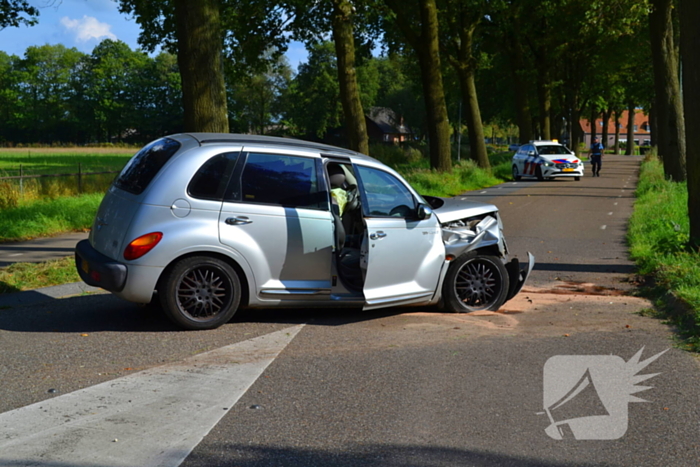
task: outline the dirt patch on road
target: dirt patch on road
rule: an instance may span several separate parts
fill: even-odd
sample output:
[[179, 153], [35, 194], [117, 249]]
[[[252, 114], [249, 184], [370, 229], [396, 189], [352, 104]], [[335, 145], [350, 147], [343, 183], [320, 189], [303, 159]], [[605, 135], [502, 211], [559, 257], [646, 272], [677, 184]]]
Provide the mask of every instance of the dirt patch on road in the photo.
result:
[[463, 331], [472, 335], [515, 334], [526, 334], [534, 336], [548, 335], [571, 336], [576, 333], [596, 331], [620, 331], [644, 328], [656, 328], [661, 324], [656, 320], [640, 316], [639, 311], [652, 307], [648, 300], [623, 294], [619, 290], [607, 289], [590, 284], [556, 283], [549, 287], [541, 288], [527, 287], [496, 312], [484, 311], [465, 314], [422, 312], [407, 313], [403, 316], [411, 322], [404, 323], [408, 329], [436, 330], [450, 328], [454, 331]]

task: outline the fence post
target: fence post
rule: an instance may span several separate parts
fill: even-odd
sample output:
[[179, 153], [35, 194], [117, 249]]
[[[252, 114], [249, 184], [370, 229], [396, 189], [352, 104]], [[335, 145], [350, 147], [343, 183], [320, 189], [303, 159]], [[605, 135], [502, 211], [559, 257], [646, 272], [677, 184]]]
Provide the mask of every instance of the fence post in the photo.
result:
[[19, 174], [20, 194], [21, 199], [23, 196], [23, 168], [21, 163], [19, 166]]
[[78, 166], [78, 194], [81, 194], [82, 192], [82, 185], [81, 168], [81, 164], [79, 161]]

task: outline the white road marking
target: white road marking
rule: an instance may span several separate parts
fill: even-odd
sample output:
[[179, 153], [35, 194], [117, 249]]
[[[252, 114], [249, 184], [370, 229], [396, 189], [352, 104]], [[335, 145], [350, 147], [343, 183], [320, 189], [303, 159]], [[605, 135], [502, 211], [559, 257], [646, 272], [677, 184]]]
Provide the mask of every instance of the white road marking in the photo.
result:
[[22, 253], [16, 253], [8, 255], [10, 257], [22, 256], [24, 254]]
[[614, 205], [617, 206], [618, 204], [618, 202], [615, 202]]
[[606, 225], [602, 225], [600, 228], [601, 230], [605, 230], [607, 226]]
[[18, 409], [0, 414], [0, 465], [99, 465], [105, 467], [132, 466], [178, 466], [250, 387], [304, 326], [299, 325], [191, 357], [182, 361], [146, 370]]
[[480, 194], [484, 194], [488, 192], [486, 191], [481, 191]]
[[609, 212], [608, 215], [613, 215], [613, 212]]

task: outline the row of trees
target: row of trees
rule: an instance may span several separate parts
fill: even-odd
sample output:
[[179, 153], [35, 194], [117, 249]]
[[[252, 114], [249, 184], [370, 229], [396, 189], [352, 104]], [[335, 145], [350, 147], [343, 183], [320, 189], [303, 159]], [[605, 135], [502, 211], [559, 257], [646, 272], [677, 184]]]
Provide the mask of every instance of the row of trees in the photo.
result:
[[[120, 10], [133, 15], [143, 29], [139, 41], [147, 52], [160, 46], [176, 56], [181, 81], [183, 129], [201, 131], [229, 131], [243, 97], [235, 93], [238, 86], [269, 83], [274, 71], [290, 40], [301, 40], [318, 51], [291, 84], [284, 107], [305, 110], [333, 103], [307, 100], [314, 85], [335, 86], [350, 147], [367, 152], [367, 133], [364, 119], [367, 90], [359, 73], [372, 47], [380, 41], [390, 56], [402, 57], [401, 73], [417, 83], [415, 95], [422, 96], [423, 124], [429, 147], [432, 168], [450, 170], [450, 101], [460, 100], [470, 137], [471, 155], [482, 167], [488, 167], [483, 135], [483, 119], [507, 117], [506, 107], [519, 127], [520, 141], [566, 134], [577, 151], [581, 133], [579, 118], [618, 117], [624, 109], [643, 107], [651, 112], [652, 132], [669, 178], [685, 181], [687, 173], [685, 142], [686, 135], [679, 76], [680, 42], [684, 41], [683, 69], [692, 79], [694, 24], [685, 19], [696, 13], [696, 0], [388, 0], [199, 0], [119, 0]], [[34, 21], [34, 13], [24, 0], [9, 0], [0, 15], [0, 26]], [[313, 60], [324, 66], [321, 43], [331, 38], [334, 51], [335, 82], [330, 78], [309, 83], [302, 77], [320, 72]], [[449, 91], [457, 89], [459, 98], [448, 99]], [[679, 22], [678, 5], [687, 12]], [[698, 225], [691, 234], [700, 237]], [[691, 203], [691, 216], [698, 210]], [[323, 87], [312, 90], [323, 94]], [[29, 16], [23, 20], [18, 12]]]
[[[111, 142], [146, 142], [163, 135], [183, 131], [184, 124], [181, 80], [176, 57], [166, 51], [151, 57], [140, 51], [132, 51], [124, 42], [103, 40], [89, 55], [61, 45], [30, 46], [21, 57], [8, 55], [0, 51], [0, 144], [41, 143], [45, 144]], [[323, 137], [328, 130], [343, 125], [343, 110], [340, 98], [334, 45], [330, 42], [310, 45], [308, 62], [300, 65], [295, 74], [284, 57], [279, 57], [260, 73], [241, 74], [231, 62], [225, 65], [226, 101], [228, 130], [241, 133], [282, 134], [313, 138]], [[356, 69], [362, 108], [389, 107], [398, 111], [419, 135], [425, 132], [424, 113], [412, 75], [415, 68], [405, 56], [366, 58]]]
[[139, 137], [147, 139], [159, 136], [171, 130], [183, 127], [180, 78], [176, 61], [172, 55], [163, 53], [152, 59], [142, 53], [133, 51], [124, 43], [107, 40], [96, 46], [90, 55], [59, 45], [32, 46], [28, 48], [22, 58], [0, 52], [0, 143], [81, 143], [123, 140], [138, 128]]

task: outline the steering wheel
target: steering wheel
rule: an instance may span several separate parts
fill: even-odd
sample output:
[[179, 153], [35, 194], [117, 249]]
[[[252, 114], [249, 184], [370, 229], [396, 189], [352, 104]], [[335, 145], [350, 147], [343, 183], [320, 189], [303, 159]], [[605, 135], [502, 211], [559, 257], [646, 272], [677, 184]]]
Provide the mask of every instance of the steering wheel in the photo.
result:
[[400, 217], [405, 218], [410, 217], [413, 213], [413, 209], [405, 205], [400, 205], [391, 209], [390, 213], [388, 214], [392, 217]]

